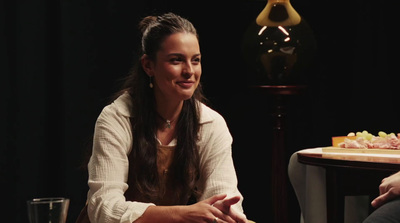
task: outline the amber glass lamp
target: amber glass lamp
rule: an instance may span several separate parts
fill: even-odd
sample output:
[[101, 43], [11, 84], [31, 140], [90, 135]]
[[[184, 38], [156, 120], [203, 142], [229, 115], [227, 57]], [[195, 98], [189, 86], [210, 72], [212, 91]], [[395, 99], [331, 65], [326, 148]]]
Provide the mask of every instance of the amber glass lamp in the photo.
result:
[[271, 150], [271, 170], [272, 175], [271, 184], [272, 190], [273, 222], [280, 223], [288, 223], [290, 214], [288, 208], [288, 188], [286, 150], [285, 145], [286, 101], [287, 97], [297, 95], [303, 93], [311, 81], [314, 59], [316, 52], [316, 44], [312, 30], [307, 23], [292, 6], [289, 0], [268, 0], [266, 6], [249, 26], [244, 36], [242, 48], [244, 58], [248, 69], [246, 74], [246, 78], [249, 86], [263, 96], [272, 96], [274, 103], [266, 102], [274, 107], [272, 114], [273, 118], [272, 128], [273, 136]]
[[263, 10], [249, 26], [244, 36], [242, 48], [245, 61], [248, 67], [247, 78], [251, 85], [291, 85], [306, 84], [308, 80], [316, 49], [316, 45], [313, 33], [311, 29], [307, 23], [292, 6], [289, 0], [269, 0]]

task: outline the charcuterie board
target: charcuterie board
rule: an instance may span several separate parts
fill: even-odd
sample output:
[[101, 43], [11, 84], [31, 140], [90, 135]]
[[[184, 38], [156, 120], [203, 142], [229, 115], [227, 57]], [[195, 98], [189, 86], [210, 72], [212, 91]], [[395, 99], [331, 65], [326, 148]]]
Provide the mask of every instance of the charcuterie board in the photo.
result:
[[348, 148], [333, 147], [331, 146], [329, 147], [324, 147], [322, 148], [322, 152], [327, 153], [357, 153], [376, 154], [400, 154], [400, 150], [392, 149], [373, 149], [375, 148], [367, 149]]

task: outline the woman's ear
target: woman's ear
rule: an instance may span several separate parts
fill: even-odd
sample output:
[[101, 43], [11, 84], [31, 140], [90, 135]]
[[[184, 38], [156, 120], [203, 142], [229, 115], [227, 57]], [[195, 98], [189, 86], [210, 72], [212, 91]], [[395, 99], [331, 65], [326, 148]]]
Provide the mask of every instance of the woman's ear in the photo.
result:
[[141, 58], [141, 64], [143, 69], [146, 73], [148, 76], [152, 77], [153, 75], [153, 65], [152, 67], [153, 63], [151, 59], [150, 59], [148, 55], [144, 54]]

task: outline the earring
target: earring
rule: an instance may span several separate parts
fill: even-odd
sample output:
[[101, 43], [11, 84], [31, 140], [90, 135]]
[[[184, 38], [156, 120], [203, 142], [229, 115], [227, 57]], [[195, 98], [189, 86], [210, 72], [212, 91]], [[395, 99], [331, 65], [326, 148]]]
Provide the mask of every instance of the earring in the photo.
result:
[[150, 78], [149, 83], [150, 81], [149, 86], [151, 88], [153, 88], [152, 78], [153, 77], [149, 76], [149, 80]]

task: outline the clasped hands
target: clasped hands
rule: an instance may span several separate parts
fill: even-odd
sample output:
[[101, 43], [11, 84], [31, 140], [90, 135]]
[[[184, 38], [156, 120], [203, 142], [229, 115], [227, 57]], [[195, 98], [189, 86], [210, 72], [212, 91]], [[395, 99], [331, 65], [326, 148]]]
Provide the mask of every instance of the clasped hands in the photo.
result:
[[248, 223], [246, 217], [243, 213], [239, 213], [230, 207], [240, 201], [240, 197], [238, 196], [229, 198], [224, 194], [220, 195], [215, 195], [209, 198], [192, 205], [188, 207], [189, 209], [186, 217], [191, 218], [186, 222], [207, 223]]

